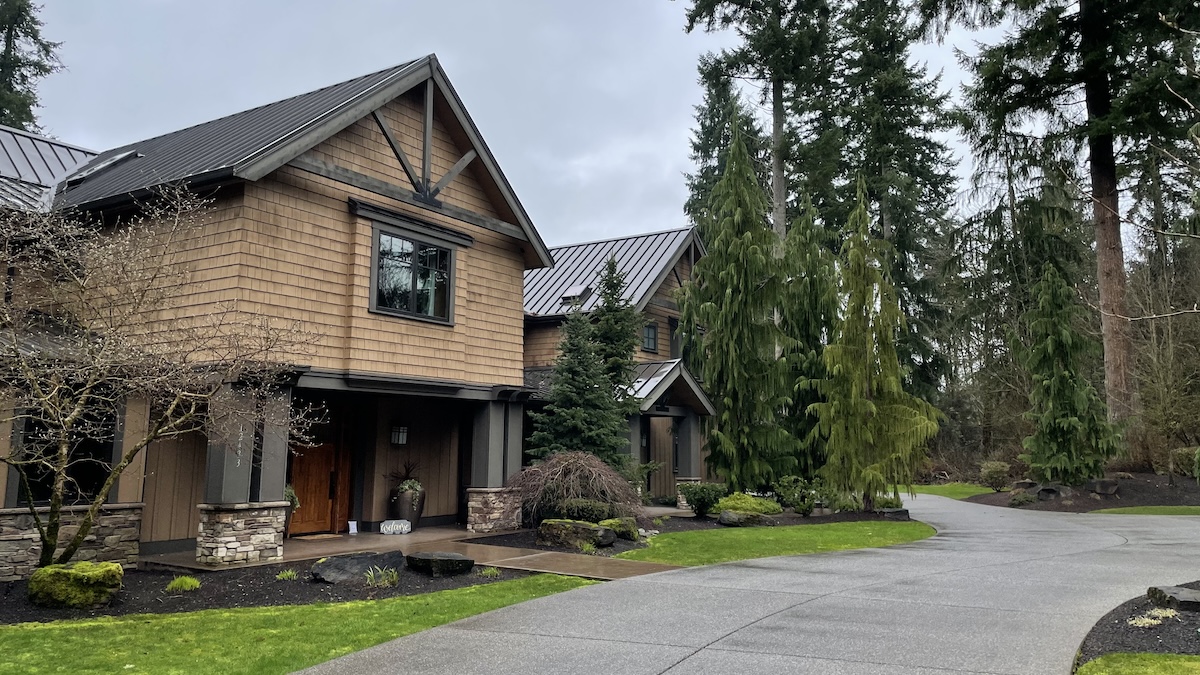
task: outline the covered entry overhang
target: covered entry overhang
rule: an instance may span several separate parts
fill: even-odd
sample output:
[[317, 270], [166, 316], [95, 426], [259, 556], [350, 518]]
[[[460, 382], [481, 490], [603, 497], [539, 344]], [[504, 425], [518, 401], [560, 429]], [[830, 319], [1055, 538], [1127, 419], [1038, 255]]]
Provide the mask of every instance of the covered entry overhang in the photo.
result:
[[681, 358], [672, 360], [642, 363], [635, 368], [635, 380], [630, 387], [634, 396], [641, 401], [641, 412], [646, 415], [684, 416], [687, 409], [699, 416], [712, 416], [716, 414], [715, 408], [697, 381], [683, 364]]

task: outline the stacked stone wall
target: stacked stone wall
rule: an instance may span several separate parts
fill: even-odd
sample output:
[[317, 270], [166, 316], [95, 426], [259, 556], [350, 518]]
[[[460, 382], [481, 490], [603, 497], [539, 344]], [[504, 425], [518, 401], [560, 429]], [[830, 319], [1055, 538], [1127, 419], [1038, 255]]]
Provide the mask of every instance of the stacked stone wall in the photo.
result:
[[283, 545], [287, 502], [264, 502], [241, 504], [199, 504], [200, 518], [196, 552], [197, 562], [215, 566], [282, 559]]
[[468, 496], [467, 511], [468, 509], [467, 528], [469, 532], [480, 533], [519, 529], [521, 525], [521, 508], [519, 494], [508, 488], [472, 488], [467, 490]]
[[[108, 505], [101, 510], [72, 561], [116, 561], [126, 568], [136, 568], [139, 555], [139, 543], [143, 503]], [[0, 509], [0, 582], [27, 579], [36, 568], [41, 552], [40, 538], [33, 517], [27, 508]], [[61, 516], [62, 527], [59, 536], [59, 550], [78, 533], [78, 523], [88, 507], [82, 506], [65, 507]], [[45, 519], [47, 509], [40, 508], [40, 517]]]

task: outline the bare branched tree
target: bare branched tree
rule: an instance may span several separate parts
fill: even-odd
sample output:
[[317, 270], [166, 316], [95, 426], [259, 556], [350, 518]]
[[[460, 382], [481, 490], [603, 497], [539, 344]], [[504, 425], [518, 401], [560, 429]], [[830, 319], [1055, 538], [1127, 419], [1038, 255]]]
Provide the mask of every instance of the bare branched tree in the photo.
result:
[[[40, 566], [69, 561], [81, 546], [122, 472], [154, 441], [197, 432], [228, 438], [225, 446], [252, 453], [255, 429], [281, 424], [303, 437], [314, 411], [279, 403], [291, 373], [287, 360], [305, 352], [311, 341], [296, 324], [282, 324], [240, 310], [234, 305], [212, 305], [199, 312], [187, 308], [185, 300], [194, 293], [186, 263], [178, 256], [200, 232], [210, 214], [208, 201], [180, 188], [167, 188], [122, 222], [104, 225], [65, 211], [0, 213], [0, 246], [6, 267], [5, 296], [0, 311], [0, 393], [7, 401], [1, 418], [13, 423], [18, 441], [3, 461], [20, 476], [20, 499], [27, 504], [41, 541]], [[64, 506], [80, 512], [74, 533], [64, 532]], [[126, 424], [125, 411], [136, 408], [147, 416]]]

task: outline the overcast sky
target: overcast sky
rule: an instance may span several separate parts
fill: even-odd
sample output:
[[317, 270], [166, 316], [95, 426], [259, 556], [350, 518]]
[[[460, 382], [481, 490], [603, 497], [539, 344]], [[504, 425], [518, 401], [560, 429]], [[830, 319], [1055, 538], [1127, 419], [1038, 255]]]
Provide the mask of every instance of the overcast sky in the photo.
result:
[[[59, 55], [67, 69], [42, 81], [40, 121], [48, 134], [97, 151], [150, 137], [372, 72], [428, 53], [435, 52], [544, 239], [552, 245], [684, 226], [685, 174], [690, 168], [688, 143], [694, 107], [702, 97], [695, 75], [698, 55], [731, 44], [732, 36], [683, 33], [686, 0], [606, 0], [602, 2], [555, 0], [334, 1], [330, 0], [43, 0], [44, 37], [63, 43]], [[946, 66], [950, 84], [960, 77], [947, 47], [922, 49], [934, 71]]]

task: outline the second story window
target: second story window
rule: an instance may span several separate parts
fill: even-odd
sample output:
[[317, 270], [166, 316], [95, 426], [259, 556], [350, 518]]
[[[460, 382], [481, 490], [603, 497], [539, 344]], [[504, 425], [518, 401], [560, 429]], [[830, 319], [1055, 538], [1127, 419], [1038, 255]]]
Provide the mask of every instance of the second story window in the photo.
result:
[[379, 230], [376, 248], [376, 268], [375, 311], [412, 315], [446, 321], [450, 321], [450, 312], [452, 281], [452, 256], [450, 250]]
[[658, 331], [656, 322], [652, 322], [644, 326], [642, 337], [642, 350], [648, 352], [657, 353], [658, 349]]

